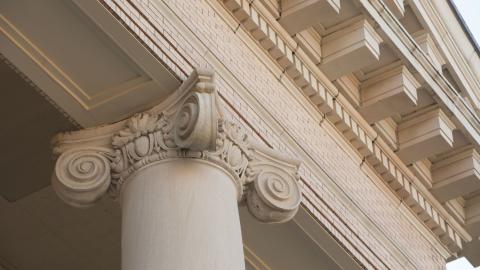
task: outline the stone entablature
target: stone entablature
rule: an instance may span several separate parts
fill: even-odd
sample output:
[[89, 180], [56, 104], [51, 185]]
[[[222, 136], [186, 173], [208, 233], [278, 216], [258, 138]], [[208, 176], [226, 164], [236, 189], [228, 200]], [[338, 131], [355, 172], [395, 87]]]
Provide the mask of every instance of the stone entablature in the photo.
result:
[[[374, 20], [378, 22], [380, 27], [398, 49], [406, 60], [413, 65], [418, 73], [418, 77], [424, 80], [425, 85], [439, 98], [439, 102], [447, 107], [461, 124], [458, 128], [476, 144], [480, 142], [479, 132], [480, 128], [479, 118], [471, 111], [476, 111], [465, 100], [443, 74], [438, 71], [439, 63], [443, 62], [442, 57], [432, 40], [428, 41], [428, 37], [425, 35], [418, 41], [422, 44], [417, 43], [412, 34], [408, 33], [404, 28], [398, 27], [399, 23], [394, 16], [391, 16], [389, 10], [385, 9], [381, 1], [369, 2], [371, 1], [359, 0]], [[445, 35], [445, 43], [441, 47], [448, 53], [457, 53], [458, 48], [452, 45], [452, 39], [451, 34], [446, 28], [444, 24], [438, 22], [443, 20], [436, 11], [431, 2], [421, 2], [421, 1], [412, 6], [422, 15], [425, 15], [426, 21], [431, 29], [430, 38], [433, 34], [437, 35], [437, 42], [443, 41]], [[464, 82], [473, 89], [478, 89], [480, 86], [478, 79], [472, 78], [471, 70], [463, 64], [460, 55], [457, 61], [452, 58], [448, 61], [452, 66], [461, 67], [458, 71], [459, 76], [463, 78], [468, 77]], [[437, 4], [444, 5], [443, 1]]]
[[[479, 104], [478, 95], [475, 90], [480, 88], [480, 78], [474, 74], [474, 64], [478, 56], [473, 55], [474, 49], [473, 45], [469, 43], [468, 39], [464, 34], [461, 27], [461, 22], [459, 22], [449, 7], [444, 2], [418, 1], [413, 7], [418, 14], [425, 18], [429, 32], [430, 39], [436, 43], [435, 49], [441, 52], [439, 56], [451, 67], [447, 68], [453, 73], [457, 74], [459, 82], [464, 85], [464, 89], [467, 93], [473, 104], [469, 104], [462, 100], [457, 103], [468, 120], [470, 115], [462, 108], [466, 107], [472, 109]], [[478, 129], [478, 125], [474, 125], [474, 127]], [[449, 89], [455, 90], [453, 86]]]
[[[287, 45], [296, 43], [287, 34], [279, 30], [280, 26], [275, 26], [275, 22], [263, 18], [272, 15], [255, 11], [257, 18], [253, 19], [252, 10], [261, 9], [256, 3], [249, 4], [242, 0], [229, 0], [226, 5], [241, 24], [249, 24], [247, 30], [262, 44], [270, 44], [265, 48], [269, 53], [279, 50], [285, 54], [276, 58], [277, 62], [293, 80], [316, 105], [319, 109], [346, 137], [356, 148], [359, 152], [384, 178], [387, 183], [406, 201], [411, 202], [412, 209], [419, 217], [454, 252], [461, 248], [462, 244], [458, 229], [463, 237], [467, 236], [459, 224], [452, 220], [447, 221], [449, 215], [439, 202], [432, 198], [428, 191], [417, 184], [418, 180], [396, 155], [387, 144], [380, 139], [376, 133], [355, 110], [348, 102], [308, 58], [301, 48]], [[426, 206], [425, 201], [430, 201]], [[255, 21], [259, 22], [255, 26]]]
[[[328, 102], [322, 103], [323, 108], [329, 112], [329, 106], [334, 105], [336, 110], [340, 109], [340, 113], [342, 109], [341, 105], [345, 105], [339, 102], [342, 98], [341, 96], [332, 95], [328, 95], [327, 98], [328, 98]], [[239, 36], [240, 34], [242, 38], [246, 38], [245, 34], [243, 32], [239, 30], [237, 25], [231, 20], [227, 19], [229, 25], [234, 32], [238, 30]], [[355, 136], [351, 138], [356, 138], [356, 134], [353, 132], [358, 132], [358, 125], [355, 121], [349, 121], [345, 123], [350, 123], [357, 126], [357, 128], [352, 129], [347, 131], [345, 134], [349, 136]], [[302, 78], [298, 77], [297, 81], [298, 81], [303, 84], [304, 84], [305, 88], [303, 89], [306, 91], [312, 91], [313, 88], [311, 84], [305, 84], [305, 76], [302, 80]], [[338, 118], [338, 114], [334, 113], [330, 113], [326, 115], [329, 119], [333, 119]], [[269, 52], [274, 52], [277, 56], [279, 52], [276, 47], [269, 47], [273, 49]], [[210, 52], [208, 52], [205, 58], [198, 61], [202, 62], [202, 64], [205, 59], [211, 59], [209, 57], [211, 56]], [[216, 7], [214, 8], [219, 8], [219, 6], [213, 2], [205, 3], [205, 5], [212, 5]], [[272, 44], [266, 40], [264, 40], [263, 44], [267, 46], [272, 46]], [[324, 88], [320, 89], [319, 91], [324, 91], [335, 90], [332, 86], [328, 86], [333, 88], [331, 88], [327, 90]], [[193, 53], [191, 56], [195, 59], [200, 59], [196, 53]], [[292, 72], [292, 73], [296, 72], [298, 73], [299, 72], [294, 70], [296, 69], [289, 69], [291, 70], [286, 70], [286, 73]], [[382, 140], [376, 138], [375, 143], [378, 144], [382, 144]], [[356, 115], [353, 109], [351, 112], [354, 116], [356, 118], [360, 117], [357, 113]], [[187, 35], [184, 37], [176, 37], [180, 40], [187, 38], [188, 40], [189, 36]], [[295, 54], [297, 56], [303, 52], [301, 50], [297, 50]], [[221, 9], [216, 10], [219, 11], [222, 16], [226, 16], [225, 15]], [[252, 34], [257, 34], [262, 37], [262, 34], [257, 32], [252, 32]], [[290, 61], [286, 58], [282, 58], [282, 61]], [[350, 117], [351, 116], [347, 114], [343, 114], [345, 118], [346, 117]], [[142, 5], [139, 5], [138, 9], [142, 11], [143, 7], [139, 7]], [[248, 27], [252, 27], [252, 25], [248, 24], [247, 20], [245, 23], [247, 23]], [[175, 6], [175, 4], [171, 3], [166, 3], [167, 5], [171, 4]], [[259, 5], [260, 6], [255, 6], [258, 7], [260, 11], [261, 10], [261, 6]], [[275, 20], [272, 20], [268, 19], [269, 23]], [[337, 123], [342, 124], [345, 122], [341, 121], [343, 122], [339, 122]], [[323, 97], [313, 97], [319, 99]], [[404, 192], [399, 192], [399, 194], [404, 194]], [[440, 227], [445, 227], [445, 223], [442, 223], [444, 225]], [[133, 7], [137, 4], [132, 3]], [[253, 3], [252, 5], [254, 6], [257, 4]], [[236, 101], [232, 101], [236, 104], [237, 106]], [[352, 141], [352, 143], [357, 143], [354, 141]], [[156, 13], [157, 15], [155, 16], [161, 16]], [[205, 37], [207, 38], [211, 38], [210, 35], [209, 37]], [[213, 12], [210, 9], [209, 12]], [[194, 13], [197, 11], [191, 11]], [[224, 20], [227, 17], [223, 17]], [[202, 29], [202, 26], [198, 28]], [[334, 223], [332, 226], [335, 227]], [[412, 192], [416, 191], [416, 189], [413, 191]], [[344, 106], [348, 106], [348, 104]], [[426, 192], [425, 190], [422, 192]], [[426, 194], [428, 193], [424, 193], [422, 194]], [[323, 120], [319, 121], [322, 122]], [[181, 5], [180, 2], [179, 5]], [[168, 25], [167, 28], [169, 27]], [[176, 31], [175, 29], [174, 32]], [[201, 33], [204, 34], [206, 33]], [[232, 37], [227, 37], [230, 38]], [[202, 50], [204, 49], [199, 49]], [[282, 74], [281, 77], [283, 76]], [[374, 134], [376, 133], [371, 133]]]
[[[445, 258], [460, 249], [462, 242], [479, 235], [472, 227], [478, 222], [476, 165], [478, 157], [474, 154], [452, 156], [463, 146], [476, 140], [470, 125], [477, 124], [473, 109], [471, 123], [466, 123], [455, 116], [460, 111], [454, 106], [464, 101], [447, 92], [453, 103], [443, 103], [437, 87], [452, 86], [443, 82], [442, 67], [451, 73], [450, 82], [465, 87], [458, 71], [435, 60], [443, 58], [453, 65], [447, 51], [428, 21], [402, 32], [395, 24], [405, 11], [406, 17], [401, 24], [424, 11], [419, 3], [411, 3], [403, 8], [403, 1], [343, 1], [334, 13], [321, 18], [307, 18], [300, 32], [285, 31], [291, 22], [282, 21], [287, 3], [292, 4], [292, 14], [298, 16], [322, 5], [341, 2], [319, 0], [265, 1], [222, 1], [210, 0], [191, 3], [179, 0], [147, 1], [149, 0], [83, 2], [75, 0], [74, 5], [115, 41], [128, 41], [118, 37], [118, 29], [148, 55], [148, 59], [162, 66], [178, 85], [194, 66], [213, 67], [220, 73], [220, 98], [233, 122], [221, 121], [213, 125], [202, 125], [202, 134], [217, 133], [232, 141], [226, 134], [240, 126], [249, 127], [249, 132], [274, 148], [297, 154], [310, 164], [302, 168], [300, 183], [307, 194], [303, 204], [352, 255], [365, 267], [380, 265], [395, 269], [410, 263], [423, 269], [422, 258]], [[205, 164], [213, 164], [230, 175], [238, 193], [246, 190], [235, 176], [236, 172], [224, 164], [232, 155], [224, 153], [225, 158], [218, 158], [217, 150], [207, 149], [216, 143], [199, 136], [201, 149], [183, 145], [176, 136], [176, 125], [188, 127], [178, 108], [167, 108], [158, 112], [146, 112], [107, 127], [82, 131], [82, 135], [98, 138], [90, 142], [74, 142], [79, 147], [71, 149], [59, 147], [59, 164], [78, 162], [75, 170], [66, 173], [59, 171], [56, 189], [75, 205], [89, 204], [109, 189], [115, 197], [121, 194], [124, 186], [154, 164], [184, 159]], [[92, 163], [86, 157], [105, 165], [106, 170], [100, 170], [95, 184], [79, 193], [65, 187], [58, 180], [92, 171]], [[113, 100], [107, 100], [104, 108], [112, 107], [110, 123], [131, 114], [114, 114], [115, 109], [123, 109]], [[379, 119], [369, 120], [364, 107], [377, 106], [386, 110], [385, 115], [371, 114]], [[405, 102], [407, 109], [390, 107], [391, 100]], [[157, 77], [148, 83], [150, 91], [163, 80]], [[376, 239], [371, 242], [370, 233], [355, 231], [371, 227]], [[87, 177], [84, 183], [75, 183], [73, 187], [79, 190], [93, 178]], [[406, 232], [421, 240], [413, 247]], [[399, 65], [400, 69], [390, 73], [386, 68]], [[127, 111], [145, 110], [135, 105]], [[410, 44], [409, 37], [422, 36]], [[78, 133], [65, 135], [68, 141]], [[301, 5], [313, 2], [312, 9]], [[312, 19], [320, 20], [320, 24], [312, 25]], [[259, 150], [257, 158], [269, 150]], [[372, 220], [363, 223], [362, 215]], [[136, 61], [145, 61], [126, 53]], [[331, 188], [332, 181], [341, 189]], [[446, 166], [451, 161], [460, 166]], [[145, 100], [153, 101], [144, 95], [138, 95]], [[414, 153], [416, 149], [423, 149], [422, 154]], [[417, 32], [418, 27], [431, 30]], [[203, 23], [196, 25], [198, 15]], [[356, 193], [372, 195], [363, 198]], [[349, 62], [349, 57], [362, 60]], [[350, 211], [357, 211], [351, 220]], [[124, 90], [111, 87], [112, 92]], [[329, 82], [338, 77], [334, 82], [337, 89]], [[328, 62], [337, 63], [333, 69]], [[237, 195], [242, 201], [247, 196]], [[233, 158], [241, 164], [243, 159]]]
[[293, 159], [286, 158], [249, 138], [241, 127], [222, 118], [222, 110], [219, 106], [212, 72], [199, 71], [192, 74], [173, 95], [161, 104], [148, 111], [114, 124], [68, 133], [59, 134], [54, 139], [54, 152], [58, 157], [52, 179], [52, 185], [59, 196], [69, 204], [79, 207], [88, 207], [108, 192], [115, 198], [121, 198], [124, 186], [137, 172], [164, 160], [173, 159], [199, 159], [211, 162], [221, 167], [230, 173], [236, 187], [238, 202], [246, 200], [250, 212], [262, 222], [285, 222], [294, 216], [300, 204], [301, 192], [297, 183], [299, 162]]

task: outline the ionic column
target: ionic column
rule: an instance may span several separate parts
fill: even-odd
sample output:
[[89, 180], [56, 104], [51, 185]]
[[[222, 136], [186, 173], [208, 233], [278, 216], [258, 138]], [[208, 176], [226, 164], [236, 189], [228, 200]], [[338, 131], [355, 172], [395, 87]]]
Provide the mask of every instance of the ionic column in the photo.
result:
[[216, 165], [199, 159], [173, 159], [151, 165], [138, 172], [129, 182], [124, 189], [122, 204], [122, 263], [123, 269], [244, 269], [242, 241], [241, 237], [239, 216], [237, 207], [235, 186], [228, 172]]
[[301, 194], [297, 181], [298, 162], [284, 157], [250, 139], [241, 127], [224, 120], [218, 103], [212, 74], [207, 72], [194, 72], [186, 82], [161, 104], [148, 111], [118, 123], [91, 129], [57, 135], [54, 141], [54, 152], [58, 157], [51, 183], [59, 196], [70, 205], [87, 208], [107, 192], [122, 205], [122, 270], [179, 270], [188, 269], [211, 270], [245, 270], [238, 208], [237, 203], [245, 200], [251, 213], [263, 222], [285, 222], [294, 216], [300, 203]]

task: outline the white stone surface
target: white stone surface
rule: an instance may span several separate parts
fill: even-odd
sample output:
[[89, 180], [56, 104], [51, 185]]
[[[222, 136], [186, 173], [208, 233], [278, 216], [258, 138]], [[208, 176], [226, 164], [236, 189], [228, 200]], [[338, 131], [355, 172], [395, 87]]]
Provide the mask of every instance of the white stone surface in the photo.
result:
[[430, 108], [408, 116], [398, 127], [399, 149], [397, 153], [400, 158], [407, 164], [417, 161], [423, 158], [449, 150], [453, 144], [453, 131], [455, 127], [444, 112], [438, 108]]
[[380, 74], [363, 82], [361, 88], [361, 107], [360, 111], [367, 122], [372, 123], [378, 121], [395, 114], [404, 112], [416, 106], [417, 102], [417, 89], [421, 86], [419, 84], [405, 66], [399, 66], [389, 70], [385, 70]]
[[[177, 10], [177, 6], [179, 6], [186, 3], [182, 3], [173, 1], [162, 1], [162, 3], [170, 3], [171, 8], [177, 17], [181, 18], [185, 17], [190, 18], [195, 17], [199, 14], [194, 13], [200, 10], [202, 15], [204, 14], [206, 15], [201, 18], [205, 19], [203, 24], [197, 28], [191, 26], [189, 18], [184, 20], [185, 24], [190, 27], [195, 34], [198, 33], [198, 38], [201, 42], [197, 43], [199, 44], [203, 43], [207, 45], [207, 47], [210, 46], [209, 51], [203, 51], [204, 48], [198, 49], [200, 55], [207, 57], [216, 56], [220, 60], [219, 62], [225, 63], [225, 68], [231, 71], [232, 74], [236, 81], [237, 79], [241, 84], [245, 85], [255, 98], [260, 101], [261, 105], [262, 105], [268, 109], [267, 111], [273, 116], [274, 120], [271, 122], [265, 121], [267, 122], [266, 126], [264, 122], [256, 121], [257, 119], [250, 121], [254, 118], [246, 112], [248, 112], [248, 110], [252, 111], [251, 109], [252, 107], [254, 112], [257, 109], [261, 110], [261, 106], [257, 107], [249, 104], [245, 107], [244, 105], [238, 96], [231, 98], [229, 97], [225, 98], [228, 102], [235, 101], [231, 104], [236, 107], [234, 108], [239, 110], [238, 114], [243, 117], [244, 115], [252, 124], [252, 129], [255, 129], [255, 132], [259, 132], [260, 136], [263, 136], [267, 138], [266, 140], [270, 141], [271, 130], [264, 126], [270, 127], [272, 122], [276, 121], [278, 119], [289, 119], [286, 121], [282, 121], [282, 128], [286, 129], [282, 131], [276, 134], [282, 134], [278, 136], [281, 136], [291, 138], [287, 136], [290, 135], [296, 140], [301, 141], [305, 141], [308, 143], [304, 144], [302, 142], [301, 146], [310, 151], [316, 147], [320, 149], [320, 153], [316, 152], [311, 156], [317, 157], [324, 157], [322, 150], [326, 149], [330, 150], [326, 144], [320, 144], [315, 141], [313, 137], [320, 137], [319, 134], [322, 134], [315, 129], [310, 126], [308, 121], [302, 121], [302, 114], [298, 113], [297, 115], [293, 115], [293, 111], [294, 113], [301, 111], [297, 109], [293, 109], [295, 104], [288, 99], [289, 96], [283, 92], [279, 91], [283, 90], [272, 82], [268, 82], [268, 80], [266, 84], [260, 84], [264, 78], [270, 78], [269, 75], [265, 75], [260, 68], [249, 68], [246, 63], [239, 61], [234, 61], [237, 59], [234, 57], [242, 58], [238, 60], [246, 60], [243, 62], [253, 63], [257, 63], [248, 57], [248, 51], [246, 50], [242, 51], [238, 51], [230, 50], [230, 48], [234, 48], [239, 44], [245, 44], [241, 42], [232, 42], [227, 46], [220, 46], [223, 44], [219, 44], [219, 49], [223, 54], [216, 53], [217, 47], [211, 46], [210, 45], [209, 41], [217, 42], [218, 38], [216, 38], [219, 34], [226, 37], [225, 39], [229, 42], [232, 40], [237, 41], [236, 39], [231, 39], [227, 31], [221, 32], [223, 30], [217, 28], [218, 25], [222, 25], [223, 22], [219, 24], [216, 20], [214, 24], [212, 23], [208, 24], [209, 22], [214, 20], [209, 20], [209, 17], [215, 15], [217, 20], [219, 16], [223, 19], [228, 18], [224, 21], [228, 21], [229, 17], [221, 12], [217, 13], [210, 10], [208, 6], [203, 6], [193, 4], [187, 2], [187, 8], [183, 7]], [[325, 169], [336, 181], [336, 182], [340, 183], [342, 179], [358, 179], [359, 177], [354, 176], [350, 178], [351, 175], [356, 173], [347, 172], [339, 177], [335, 177], [336, 171], [342, 172], [347, 171], [343, 167], [347, 162], [343, 160], [339, 162], [338, 161], [340, 158], [331, 157], [332, 155], [328, 156], [325, 153], [326, 158], [323, 158], [333, 162], [331, 163], [337, 163], [332, 166], [335, 169], [332, 169], [328, 166], [322, 166], [322, 169], [327, 168]], [[397, 232], [403, 231], [398, 229], [400, 226], [397, 224], [404, 225], [402, 229], [404, 228], [408, 228], [409, 225], [405, 225], [398, 220], [391, 217], [394, 215], [382, 215], [385, 213], [383, 207], [377, 211], [371, 211], [375, 213], [368, 216], [377, 222], [380, 223], [382, 218], [384, 219], [389, 221], [392, 220], [392, 222], [386, 226], [382, 226], [382, 228], [388, 228], [392, 231]], [[415, 263], [417, 262], [416, 260], [417, 254], [426, 254], [429, 252], [422, 252], [427, 249], [419, 248], [414, 248], [410, 249], [408, 245], [398, 245], [401, 247], [407, 246], [409, 248], [404, 248], [407, 254], [411, 249], [411, 253], [415, 253], [410, 257], [415, 258]], [[291, 112], [285, 112], [285, 115], [278, 114], [276, 108], [274, 109], [269, 108], [269, 102], [274, 103], [275, 107], [279, 108], [287, 107], [292, 108]], [[186, 51], [190, 51], [187, 54], [195, 55], [195, 57], [190, 57], [195, 60], [196, 63], [200, 62], [202, 66], [205, 66], [205, 62], [204, 62], [202, 57], [197, 57], [195, 50], [191, 51], [187, 47]], [[251, 78], [255, 77], [256, 73], [258, 75], [257, 82], [256, 80], [254, 86], [250, 85]], [[266, 93], [267, 98], [268, 102], [263, 102], [262, 97], [258, 92]], [[280, 100], [286, 102], [277, 102], [279, 101], [273, 93], [281, 93], [282, 99]], [[180, 34], [177, 33], [176, 29], [170, 32], [174, 33], [175, 38], [183, 35], [184, 33], [180, 31]], [[135, 145], [137, 145], [137, 142], [145, 141], [145, 138], [135, 138]], [[351, 181], [344, 186], [354, 186], [358, 182]], [[277, 91], [272, 91], [267, 87], [271, 85], [274, 86], [275, 90], [280, 89]], [[231, 56], [231, 58], [226, 61], [223, 57], [223, 55]], [[358, 200], [358, 204], [361, 205], [365, 201], [367, 201], [367, 199], [363, 200]], [[393, 239], [407, 239], [404, 237], [390, 237]], [[388, 209], [386, 203], [377, 203], [382, 205], [386, 209]], [[244, 32], [241, 31], [236, 34], [242, 38], [246, 38], [240, 35]], [[245, 73], [247, 78], [248, 79], [244, 80], [241, 73]], [[366, 209], [372, 208], [375, 206], [368, 206], [369, 202], [366, 202], [367, 206]], [[183, 25], [182, 23], [174, 23], [175, 27], [178, 26]], [[191, 16], [182, 16], [184, 11]], [[362, 186], [367, 186], [366, 181], [362, 181]], [[147, 148], [139, 148], [135, 150], [139, 150], [141, 152]], [[317, 160], [321, 165], [325, 165], [320, 160], [321, 158]], [[234, 90], [232, 95], [236, 95], [237, 92], [235, 88]], [[318, 119], [314, 119], [314, 121], [310, 121], [310, 123], [313, 122], [316, 124]], [[379, 214], [383, 217], [376, 219], [377, 214]], [[231, 83], [235, 80], [228, 80], [227, 84]], [[297, 128], [294, 124], [298, 124], [295, 122], [299, 122], [298, 126], [301, 128]], [[179, 42], [179, 44], [189, 44], [186, 42]], [[176, 3], [180, 3], [177, 5], [171, 4], [171, 2]], [[258, 88], [262, 91], [257, 91], [256, 86], [257, 84]], [[232, 30], [227, 27], [224, 27], [226, 30]], [[209, 3], [207, 4], [212, 4], [215, 8], [215, 3]], [[172, 20], [172, 17], [164, 20]], [[296, 130], [299, 134], [298, 137], [293, 135], [297, 135]], [[343, 166], [335, 166], [339, 163]], [[247, 72], [251, 70], [254, 74]], [[315, 136], [308, 136], [308, 135], [315, 134]], [[308, 134], [304, 138], [303, 136], [304, 134]], [[363, 190], [359, 193], [363, 194], [364, 192]], [[212, 60], [209, 64], [214, 63]], [[354, 190], [351, 194], [356, 193]], [[238, 67], [238, 71], [234, 68]], [[247, 95], [243, 95], [242, 98], [243, 98]], [[255, 53], [257, 51], [252, 49]], [[343, 189], [348, 190], [347, 187]], [[223, 94], [227, 93], [226, 90]], [[189, 5], [192, 5], [191, 9]], [[198, 9], [197, 6], [201, 6]], [[214, 28], [210, 26], [214, 25]], [[211, 35], [210, 37], [210, 33], [214, 33]], [[254, 48], [254, 45], [250, 46]], [[265, 64], [268, 61], [264, 61]], [[140, 142], [138, 145], [142, 145]], [[329, 150], [324, 152], [330, 152]], [[410, 241], [404, 241], [408, 243]], [[431, 259], [434, 256], [430, 256]], [[421, 259], [417, 260], [421, 262]], [[275, 135], [271, 137], [275, 137]], [[352, 197], [356, 195], [352, 195]], [[236, 64], [229, 64], [234, 63]], [[259, 65], [255, 66], [258, 67]], [[367, 212], [368, 210], [364, 211]], [[305, 132], [304, 128], [305, 126]], [[285, 134], [285, 136], [282, 135]], [[287, 149], [289, 145], [288, 144]], [[364, 1], [367, 2], [369, 1]], [[163, 9], [166, 10], [168, 9]], [[241, 28], [236, 28], [239, 29]], [[189, 35], [184, 35], [187, 36]], [[259, 55], [262, 53], [258, 54]], [[238, 100], [238, 105], [237, 103]], [[307, 174], [309, 173], [304, 173]]]
[[318, 23], [328, 17], [334, 17], [339, 14], [340, 6], [340, 0], [282, 0], [282, 13], [279, 21], [285, 28], [292, 35]]
[[70, 133], [59, 134], [54, 140], [54, 153], [59, 155], [52, 179], [52, 184], [56, 192], [65, 202], [78, 207], [91, 206], [109, 190], [114, 197], [123, 198], [122, 270], [179, 269], [226, 269], [245, 270], [237, 202], [245, 200], [251, 214], [263, 222], [287, 222], [296, 214], [301, 200], [301, 192], [298, 183], [298, 161], [283, 156], [249, 138], [242, 127], [223, 119], [222, 109], [219, 105], [212, 71], [195, 71], [167, 101], [150, 110], [117, 123]]
[[442, 202], [462, 196], [466, 195], [480, 189], [480, 171], [479, 173], [480, 162], [479, 164], [480, 156], [475, 149], [468, 147], [468, 148], [449, 156], [433, 165], [433, 185], [431, 190], [438, 200], [442, 201]]
[[358, 70], [379, 60], [381, 38], [376, 32], [374, 28], [365, 20], [360, 20], [349, 25], [344, 28], [325, 36], [322, 40], [322, 61], [319, 66], [328, 78], [335, 79], [350, 72]]
[[175, 159], [151, 165], [135, 174], [125, 187], [122, 198], [122, 270], [154, 270], [158, 269], [179, 270], [187, 269], [210, 270], [245, 270], [242, 241], [236, 195], [236, 188], [234, 180], [228, 172], [218, 166], [201, 160], [191, 159]]

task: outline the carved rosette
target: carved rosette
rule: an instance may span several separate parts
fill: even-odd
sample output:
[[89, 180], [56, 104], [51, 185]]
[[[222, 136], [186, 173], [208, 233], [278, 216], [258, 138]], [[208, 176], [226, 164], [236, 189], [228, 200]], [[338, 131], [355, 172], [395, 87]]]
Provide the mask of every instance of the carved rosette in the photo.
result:
[[99, 128], [58, 135], [55, 142], [55, 151], [59, 154], [52, 180], [53, 187], [60, 197], [70, 204], [81, 207], [90, 206], [108, 191], [115, 197], [119, 196], [125, 183], [133, 173], [151, 163], [170, 158], [199, 158], [215, 163], [230, 172], [237, 188], [239, 201], [246, 200], [248, 208], [253, 215], [263, 222], [285, 222], [294, 216], [300, 204], [301, 192], [297, 182], [298, 162], [282, 157], [272, 150], [257, 144], [248, 137], [243, 128], [233, 123], [223, 120], [218, 104], [212, 72], [195, 72], [169, 99], [170, 104], [166, 105], [162, 104], [144, 113], [138, 114], [122, 122]]

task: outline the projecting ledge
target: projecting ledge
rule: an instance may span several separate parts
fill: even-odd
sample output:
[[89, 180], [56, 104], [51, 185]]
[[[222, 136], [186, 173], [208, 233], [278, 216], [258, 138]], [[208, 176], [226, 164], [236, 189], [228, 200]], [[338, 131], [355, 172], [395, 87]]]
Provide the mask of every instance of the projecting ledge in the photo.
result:
[[410, 109], [417, 104], [417, 89], [421, 86], [419, 84], [405, 66], [398, 66], [369, 79], [363, 82], [361, 86], [361, 107], [360, 111], [364, 117], [369, 123], [373, 123], [398, 113], [404, 112]]
[[291, 35], [295, 34], [305, 29], [318, 23], [323, 19], [333, 16], [337, 16], [340, 9], [340, 0], [283, 0], [281, 3], [281, 16], [279, 21]]
[[433, 184], [431, 190], [438, 200], [442, 202], [465, 195], [480, 189], [480, 163], [479, 165], [480, 156], [475, 149], [469, 147], [469, 148], [454, 154], [448, 156], [444, 159], [438, 162], [433, 165]]
[[453, 131], [455, 127], [446, 114], [440, 108], [434, 108], [428, 110], [415, 113], [407, 117], [398, 127], [399, 150], [397, 151], [397, 155], [407, 164], [414, 162], [426, 157], [443, 152], [451, 148], [453, 144]]
[[364, 19], [351, 24], [344, 28], [326, 36], [322, 40], [322, 61], [319, 66], [329, 79], [335, 79], [350, 72], [353, 72], [378, 61], [380, 53], [380, 44], [382, 40], [373, 27]]

